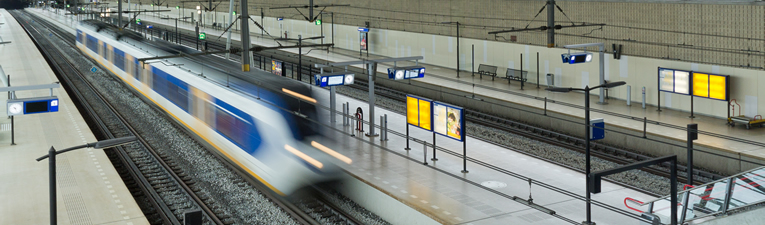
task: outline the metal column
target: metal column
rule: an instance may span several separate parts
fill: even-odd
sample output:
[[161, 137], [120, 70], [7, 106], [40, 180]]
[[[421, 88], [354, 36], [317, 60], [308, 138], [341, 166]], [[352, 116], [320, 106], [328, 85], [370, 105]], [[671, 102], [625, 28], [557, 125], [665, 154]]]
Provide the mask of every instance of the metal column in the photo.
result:
[[374, 86], [374, 82], [377, 64], [376, 62], [366, 64], [368, 65], [368, 69], [369, 103], [369, 132], [366, 136], [374, 136], [378, 135], [374, 133], [374, 119], [375, 121], [374, 112], [375, 103]]
[[243, 56], [241, 61], [242, 65], [242, 71], [250, 71], [250, 54], [251, 54], [249, 50], [250, 46], [249, 24], [249, 20], [248, 7], [247, 0], [241, 0], [240, 4], [241, 10], [241, 33], [242, 51], [241, 55]]
[[555, 1], [553, 0], [548, 0], [547, 3], [547, 8], [548, 16], [547, 20], [548, 34], [548, 43], [546, 47], [551, 48], [555, 46], [554, 33], [555, 35], [554, 29], [555, 23], [554, 19], [555, 17], [555, 13], [554, 9], [555, 5]]

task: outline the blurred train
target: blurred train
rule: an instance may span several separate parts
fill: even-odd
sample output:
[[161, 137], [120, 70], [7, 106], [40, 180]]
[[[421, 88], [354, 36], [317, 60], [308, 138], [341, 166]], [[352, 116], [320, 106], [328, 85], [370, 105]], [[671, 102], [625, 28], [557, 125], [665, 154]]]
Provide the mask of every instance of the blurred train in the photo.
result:
[[[280, 195], [288, 195], [307, 185], [337, 179], [341, 170], [335, 163], [352, 163], [350, 159], [318, 143], [319, 127], [315, 123], [317, 114], [310, 88], [304, 84], [262, 71], [240, 72], [236, 63], [211, 55], [188, 58], [179, 58], [141, 62], [138, 58], [194, 53], [198, 51], [160, 40], [147, 40], [140, 34], [131, 31], [121, 30], [112, 25], [93, 20], [84, 20], [77, 26], [76, 45], [83, 52], [106, 68], [139, 93], [150, 100], [241, 168]], [[225, 77], [236, 80], [229, 83], [233, 89], [211, 81], [212, 77]], [[204, 77], [190, 71], [204, 71]]]

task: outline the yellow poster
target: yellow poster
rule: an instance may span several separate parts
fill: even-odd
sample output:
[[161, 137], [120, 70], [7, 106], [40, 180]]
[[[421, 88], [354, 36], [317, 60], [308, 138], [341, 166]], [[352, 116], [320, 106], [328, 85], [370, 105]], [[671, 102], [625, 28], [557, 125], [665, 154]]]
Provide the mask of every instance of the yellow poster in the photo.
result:
[[705, 97], [709, 97], [709, 75], [707, 74], [697, 73], [693, 73], [693, 94], [694, 96]]

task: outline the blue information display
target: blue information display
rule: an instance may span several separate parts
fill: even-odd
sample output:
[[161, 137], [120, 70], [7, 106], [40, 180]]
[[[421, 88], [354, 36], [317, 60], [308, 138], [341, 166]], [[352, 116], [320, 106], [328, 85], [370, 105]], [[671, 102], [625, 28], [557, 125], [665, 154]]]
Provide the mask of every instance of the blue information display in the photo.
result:
[[14, 99], [8, 100], [7, 105], [7, 112], [9, 116], [18, 115], [34, 114], [41, 113], [54, 112], [58, 112], [59, 104], [59, 99], [55, 96], [48, 97], [35, 98], [21, 99]]
[[353, 84], [355, 79], [354, 74], [350, 74], [343, 72], [342, 73], [320, 74], [315, 75], [315, 83], [317, 86], [324, 87], [333, 86], [348, 85]]
[[403, 67], [389, 68], [388, 71], [389, 79], [399, 80], [406, 79], [419, 78], [423, 78], [425, 75], [425, 68], [421, 66], [413, 66], [409, 67]]
[[593, 57], [592, 53], [588, 53], [584, 52], [586, 53], [563, 54], [562, 55], [562, 59], [563, 63], [574, 64], [589, 62], [591, 62]]

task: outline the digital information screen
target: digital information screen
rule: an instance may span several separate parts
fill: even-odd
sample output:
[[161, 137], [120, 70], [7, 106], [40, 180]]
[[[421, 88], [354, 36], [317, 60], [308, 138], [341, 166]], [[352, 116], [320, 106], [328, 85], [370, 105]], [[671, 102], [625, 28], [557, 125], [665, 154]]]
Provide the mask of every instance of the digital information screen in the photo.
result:
[[444, 136], [455, 139], [460, 141], [464, 141], [464, 119], [463, 108], [450, 105], [445, 103], [437, 102], [433, 102], [433, 131]]
[[407, 123], [432, 132], [431, 119], [432, 100], [426, 99], [411, 95], [407, 95]]
[[315, 74], [315, 83], [317, 86], [324, 87], [331, 86], [348, 85], [353, 84], [355, 79], [354, 74], [345, 74], [345, 72], [339, 72], [341, 73], [323, 74]]
[[697, 73], [692, 73], [693, 77], [693, 94], [694, 96], [726, 101], [729, 100], [729, 92], [728, 90], [729, 76], [725, 75], [720, 75], [701, 73]]
[[46, 113], [49, 112], [57, 112], [58, 110], [58, 99], [56, 98], [54, 99], [50, 99], [34, 101], [25, 101], [24, 104], [24, 114]]
[[423, 78], [425, 75], [425, 67], [413, 66], [411, 67], [403, 67], [389, 68], [388, 71], [389, 79], [400, 80], [404, 79]]

